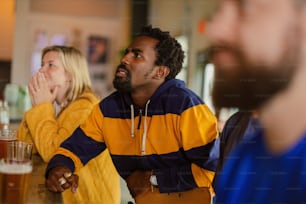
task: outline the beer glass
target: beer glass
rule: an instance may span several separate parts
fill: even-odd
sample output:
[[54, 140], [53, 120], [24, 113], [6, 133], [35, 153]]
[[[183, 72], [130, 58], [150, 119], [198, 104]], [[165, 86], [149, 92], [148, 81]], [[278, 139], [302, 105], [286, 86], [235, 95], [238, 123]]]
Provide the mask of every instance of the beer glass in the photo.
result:
[[19, 141], [13, 141], [7, 143], [6, 149], [7, 149], [6, 156], [0, 158], [0, 203], [15, 204], [25, 204], [27, 200], [27, 197], [30, 179], [32, 171], [32, 166], [31, 157], [33, 145], [30, 143]]
[[2, 158], [6, 157], [7, 153], [7, 143], [13, 141], [17, 140], [16, 139], [16, 132], [15, 130], [7, 129], [3, 129], [5, 130], [0, 130], [0, 158]]

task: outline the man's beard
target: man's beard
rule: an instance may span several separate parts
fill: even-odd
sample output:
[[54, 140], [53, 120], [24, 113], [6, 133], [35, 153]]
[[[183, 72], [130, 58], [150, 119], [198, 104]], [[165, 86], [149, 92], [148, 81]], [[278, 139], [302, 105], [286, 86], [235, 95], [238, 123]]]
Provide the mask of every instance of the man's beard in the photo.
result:
[[261, 106], [272, 97], [286, 88], [290, 82], [296, 70], [299, 57], [298, 55], [300, 50], [297, 44], [291, 44], [284, 52], [279, 62], [273, 66], [270, 66], [262, 64], [256, 64], [248, 62], [242, 52], [233, 48], [223, 48], [226, 49], [230, 49], [238, 61], [237, 65], [232, 65], [232, 67], [222, 68], [216, 66], [214, 83], [212, 95], [213, 95], [213, 101], [216, 108], [229, 107], [236, 107], [242, 110], [254, 110]]
[[114, 88], [118, 90], [120, 92], [130, 92], [132, 91], [131, 80], [131, 76], [129, 72], [127, 70], [127, 74], [126, 78], [119, 77], [115, 76], [113, 80], [113, 84]]

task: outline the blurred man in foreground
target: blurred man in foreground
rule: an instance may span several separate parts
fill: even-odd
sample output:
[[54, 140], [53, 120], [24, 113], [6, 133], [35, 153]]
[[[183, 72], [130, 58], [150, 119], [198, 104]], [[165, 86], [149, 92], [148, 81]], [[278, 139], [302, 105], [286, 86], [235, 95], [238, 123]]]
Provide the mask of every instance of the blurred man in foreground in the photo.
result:
[[257, 110], [263, 130], [259, 129], [249, 141], [240, 144], [225, 163], [221, 174], [218, 178], [216, 186], [217, 203], [306, 203], [305, 193], [306, 185], [306, 111], [305, 107], [306, 101], [305, 87], [306, 75], [306, 0], [221, 0], [217, 12], [210, 23], [208, 30], [208, 34], [212, 44], [212, 59], [216, 68], [216, 75], [213, 94], [216, 105], [220, 107], [238, 107], [242, 110]]

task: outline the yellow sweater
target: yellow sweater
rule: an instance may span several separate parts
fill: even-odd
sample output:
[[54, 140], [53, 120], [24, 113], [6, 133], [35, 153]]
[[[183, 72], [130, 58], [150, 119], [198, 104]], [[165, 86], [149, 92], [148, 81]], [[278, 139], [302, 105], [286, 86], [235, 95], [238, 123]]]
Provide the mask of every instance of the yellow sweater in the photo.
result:
[[[65, 139], [67, 139], [78, 126], [83, 123], [90, 113], [93, 107], [98, 101], [98, 100], [93, 93], [87, 93], [66, 107], [60, 114], [56, 120], [55, 117], [55, 111], [52, 103], [44, 103], [33, 107], [28, 111], [25, 114], [20, 126], [17, 131], [17, 136], [19, 140], [28, 141], [32, 141], [34, 144], [34, 153], [38, 152], [45, 162], [49, 161], [56, 150]], [[111, 204], [116, 204], [120, 203], [120, 184], [119, 177], [113, 164], [108, 151], [105, 151], [92, 160], [77, 173], [79, 176], [79, 185], [77, 193], [73, 194], [70, 190], [67, 190], [62, 193], [63, 200], [65, 204], [84, 203], [88, 204], [92, 203]]]

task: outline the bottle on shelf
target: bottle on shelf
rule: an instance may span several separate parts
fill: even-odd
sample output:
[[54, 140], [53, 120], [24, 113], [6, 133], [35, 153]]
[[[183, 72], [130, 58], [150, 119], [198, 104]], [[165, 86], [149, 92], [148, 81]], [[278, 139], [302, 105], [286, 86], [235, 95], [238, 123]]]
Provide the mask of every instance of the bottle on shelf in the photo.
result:
[[9, 129], [10, 116], [9, 115], [9, 106], [7, 101], [4, 101], [0, 100], [0, 129], [2, 130]]

